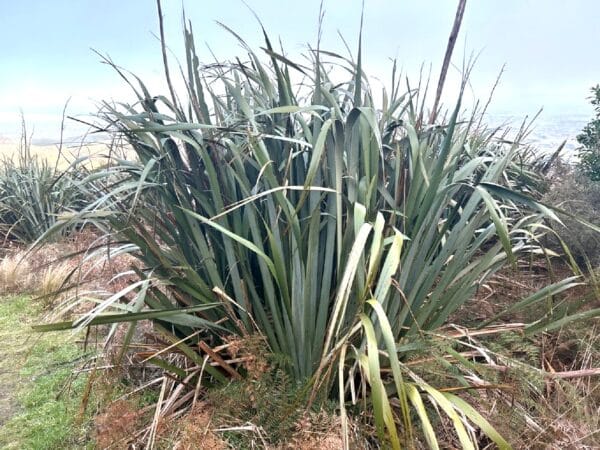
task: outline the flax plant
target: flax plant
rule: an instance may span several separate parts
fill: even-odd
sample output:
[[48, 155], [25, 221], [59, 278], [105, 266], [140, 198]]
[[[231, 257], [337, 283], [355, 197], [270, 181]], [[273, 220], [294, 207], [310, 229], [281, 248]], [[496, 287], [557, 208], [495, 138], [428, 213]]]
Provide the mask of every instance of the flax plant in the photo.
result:
[[[45, 159], [31, 154], [30, 143], [23, 120], [21, 142], [15, 155], [4, 155], [0, 160], [0, 238], [4, 241], [10, 240], [25, 244], [34, 243], [39, 237], [56, 224], [60, 214], [79, 210], [86, 202], [85, 193], [79, 188], [79, 173], [74, 168], [77, 163], [62, 171]], [[61, 233], [64, 234], [69, 231], [70, 227], [61, 227]]]
[[[91, 312], [76, 321], [40, 327], [46, 330], [152, 318], [194, 362], [203, 363], [193, 345], [198, 340], [197, 329], [214, 342], [227, 335], [263, 335], [270, 351], [293, 378], [310, 386], [312, 399], [338, 397], [343, 415], [348, 400], [362, 391], [355, 386], [357, 374], [367, 390], [380, 438], [395, 447], [411, 444], [416, 416], [431, 448], [438, 447], [424, 399], [450, 418], [464, 447], [473, 447], [474, 438], [463, 423], [474, 423], [502, 448], [509, 447], [484, 418], [457, 396], [440, 392], [405, 369], [402, 360], [468, 302], [484, 281], [502, 267], [516, 262], [520, 255], [536, 251], [541, 221], [556, 218], [553, 212], [527, 195], [523, 179], [534, 176], [517, 164], [521, 144], [497, 139], [494, 131], [472, 131], [474, 118], [462, 118], [460, 95], [447, 120], [425, 126], [418, 90], [403, 90], [394, 64], [390, 90], [383, 90], [379, 104], [363, 70], [360, 46], [355, 60], [314, 48], [298, 63], [274, 49], [265, 32], [264, 59], [229, 30], [247, 51], [247, 58], [203, 65], [196, 54], [191, 24], [185, 29], [185, 92], [176, 92], [168, 78], [170, 96], [152, 95], [141, 81], [108, 61], [138, 95], [136, 104], [104, 104], [103, 117], [115, 134], [125, 136], [137, 160], [113, 160], [108, 168], [93, 175], [94, 182], [105, 179], [106, 190], [80, 214], [63, 220], [62, 226], [79, 220], [94, 221], [116, 237], [118, 249], [138, 257], [141, 282], [100, 302]], [[570, 278], [527, 300], [526, 307], [577, 283]], [[211, 367], [207, 375], [223, 381], [223, 374]], [[391, 368], [392, 378], [381, 375], [381, 364]], [[536, 325], [543, 327], [558, 318], [550, 315]], [[122, 302], [125, 293], [138, 292], [133, 301]]]

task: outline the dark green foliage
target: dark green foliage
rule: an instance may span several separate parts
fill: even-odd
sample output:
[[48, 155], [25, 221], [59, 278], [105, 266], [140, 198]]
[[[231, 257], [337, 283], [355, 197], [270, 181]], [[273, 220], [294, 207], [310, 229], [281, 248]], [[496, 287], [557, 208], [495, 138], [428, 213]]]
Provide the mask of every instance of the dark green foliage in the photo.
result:
[[579, 150], [579, 160], [578, 165], [583, 174], [593, 181], [600, 182], [600, 84], [591, 88], [592, 95], [589, 102], [594, 106], [595, 116], [584, 128], [581, 134], [577, 135], [577, 140], [582, 146]]

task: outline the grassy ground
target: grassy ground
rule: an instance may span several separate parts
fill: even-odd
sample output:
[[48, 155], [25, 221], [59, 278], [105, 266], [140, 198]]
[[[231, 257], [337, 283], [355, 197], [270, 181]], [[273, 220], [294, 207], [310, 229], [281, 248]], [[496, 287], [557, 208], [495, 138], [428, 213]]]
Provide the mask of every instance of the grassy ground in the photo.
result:
[[89, 439], [90, 420], [88, 416], [80, 413], [80, 405], [86, 382], [86, 376], [72, 377], [73, 368], [78, 364], [83, 355], [79, 346], [72, 342], [73, 336], [67, 333], [36, 335], [30, 331], [30, 324], [39, 323], [43, 312], [29, 296], [10, 296], [0, 298], [0, 339], [2, 343], [0, 350], [0, 449], [53, 449], [90, 448]]

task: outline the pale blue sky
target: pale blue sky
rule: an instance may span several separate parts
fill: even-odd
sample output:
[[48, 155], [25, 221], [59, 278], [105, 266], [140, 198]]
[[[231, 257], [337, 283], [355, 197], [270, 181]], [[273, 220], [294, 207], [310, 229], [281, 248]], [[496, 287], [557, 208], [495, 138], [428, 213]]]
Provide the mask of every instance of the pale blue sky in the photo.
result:
[[[92, 52], [91, 48], [110, 55], [114, 61], [157, 86], [162, 73], [159, 43], [153, 34], [158, 32], [155, 0], [0, 0], [0, 136], [14, 137], [18, 132], [18, 115], [21, 108], [38, 138], [55, 137], [59, 132], [59, 116], [66, 98], [72, 97], [69, 113], [85, 114], [94, 112], [94, 101], [127, 96], [127, 90], [121, 79]], [[492, 111], [519, 114], [535, 113], [543, 105], [546, 114], [575, 113], [592, 114], [586, 99], [590, 86], [600, 82], [600, 59], [597, 54], [600, 43], [600, 2], [593, 0], [502, 0], [469, 0], [453, 61], [460, 66], [464, 53], [481, 53], [472, 76], [473, 96], [485, 99], [502, 64], [506, 63], [506, 69], [492, 107]], [[454, 0], [365, 0], [364, 55], [368, 72], [375, 77], [388, 77], [390, 68], [389, 57], [396, 57], [406, 73], [415, 78], [421, 63], [433, 66], [433, 78], [436, 82], [456, 6]], [[201, 57], [210, 62], [210, 54], [202, 44], [206, 41], [219, 58], [244, 55], [235, 40], [214, 22], [220, 20], [235, 30], [256, 48], [262, 43], [260, 30], [254, 18], [240, 0], [183, 0], [187, 16], [192, 20]], [[315, 41], [320, 0], [288, 1], [248, 0], [274, 40], [280, 36], [289, 55], [303, 52], [306, 43]], [[324, 48], [340, 51], [343, 47], [337, 33], [339, 29], [354, 49], [360, 20], [361, 2], [357, 0], [325, 0]], [[163, 0], [168, 44], [176, 54], [181, 48], [181, 0]], [[455, 69], [447, 92], [453, 92], [458, 73]], [[68, 125], [71, 132], [80, 131], [75, 125]]]

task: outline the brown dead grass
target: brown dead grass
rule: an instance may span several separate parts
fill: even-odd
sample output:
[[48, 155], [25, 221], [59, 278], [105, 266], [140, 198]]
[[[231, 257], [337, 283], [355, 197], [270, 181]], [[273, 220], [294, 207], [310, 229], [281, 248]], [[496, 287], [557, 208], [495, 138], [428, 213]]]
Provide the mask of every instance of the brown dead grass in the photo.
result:
[[197, 449], [216, 450], [223, 450], [229, 448], [227, 442], [220, 438], [213, 430], [214, 426], [213, 421], [213, 411], [204, 403], [200, 403], [184, 417], [172, 423], [168, 431], [175, 434], [173, 447], [173, 450], [193, 450]]
[[114, 278], [118, 274], [130, 269], [135, 262], [133, 257], [126, 255], [111, 258], [109, 253], [101, 262], [86, 260], [89, 255], [88, 249], [103, 242], [95, 232], [83, 231], [56, 243], [47, 243], [34, 250], [13, 244], [9, 244], [2, 249], [4, 254], [0, 263], [0, 294], [13, 293], [29, 294], [41, 298], [47, 307], [51, 307], [60, 301], [74, 296], [83, 291], [96, 291], [117, 292], [135, 280], [134, 276]]
[[142, 413], [136, 409], [135, 404], [126, 400], [122, 400], [111, 403], [104, 412], [96, 416], [95, 421], [95, 439], [97, 448], [102, 450], [114, 448], [115, 449], [128, 448], [128, 442], [136, 433], [139, 429], [141, 423]]
[[240, 366], [244, 369], [250, 378], [256, 380], [260, 378], [271, 369], [270, 365], [266, 357], [268, 350], [264, 337], [257, 335], [247, 336], [243, 338], [233, 335], [224, 339], [227, 347], [226, 350], [232, 360], [240, 360]]

